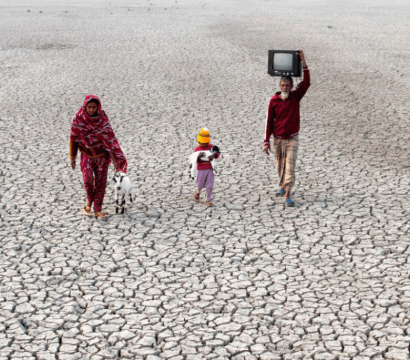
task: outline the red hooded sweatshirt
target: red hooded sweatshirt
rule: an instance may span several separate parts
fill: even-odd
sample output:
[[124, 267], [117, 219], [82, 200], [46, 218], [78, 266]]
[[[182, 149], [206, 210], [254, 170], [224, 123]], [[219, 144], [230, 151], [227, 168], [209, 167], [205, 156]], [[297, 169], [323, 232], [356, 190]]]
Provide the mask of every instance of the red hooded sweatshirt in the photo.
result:
[[290, 92], [289, 96], [286, 100], [282, 100], [280, 96], [281, 92], [277, 92], [272, 98], [269, 103], [266, 124], [264, 144], [269, 146], [272, 133], [275, 138], [288, 139], [299, 134], [300, 126], [300, 101], [307, 91], [310, 85], [310, 76], [309, 71], [307, 68], [303, 70], [303, 80], [299, 85], [296, 90]]

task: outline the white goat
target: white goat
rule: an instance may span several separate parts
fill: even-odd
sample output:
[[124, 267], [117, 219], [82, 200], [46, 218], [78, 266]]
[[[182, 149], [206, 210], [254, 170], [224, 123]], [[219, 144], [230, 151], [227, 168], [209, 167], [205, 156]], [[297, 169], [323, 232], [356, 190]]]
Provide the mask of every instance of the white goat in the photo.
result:
[[[206, 155], [200, 159], [203, 161], [207, 161], [209, 160], [209, 156], [216, 154], [220, 154], [220, 151], [218, 146], [214, 146], [209, 150], [207, 151], [197, 151], [193, 153], [189, 156], [190, 167], [191, 177], [193, 179], [195, 179], [194, 175], [197, 168], [197, 164], [198, 156], [199, 153], [202, 152]], [[214, 174], [218, 174], [215, 166], [215, 157], [211, 162], [211, 164]]]
[[[129, 195], [130, 201], [130, 202], [134, 201], [132, 199], [131, 191], [132, 187], [128, 174], [126, 174], [122, 172], [117, 172], [119, 173], [115, 173], [114, 177], [112, 179], [113, 182], [115, 182], [115, 194], [116, 204], [119, 205], [118, 200], [119, 196], [122, 197], [121, 203], [120, 205], [122, 209], [120, 214], [123, 214], [125, 210], [125, 197]], [[118, 206], [116, 206], [116, 214], [118, 214], [118, 210], [119, 210]]]

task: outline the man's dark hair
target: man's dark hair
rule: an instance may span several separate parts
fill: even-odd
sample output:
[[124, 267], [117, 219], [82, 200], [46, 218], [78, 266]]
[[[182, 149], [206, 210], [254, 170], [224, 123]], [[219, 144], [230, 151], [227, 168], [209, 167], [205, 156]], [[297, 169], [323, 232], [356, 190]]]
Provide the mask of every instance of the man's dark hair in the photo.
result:
[[280, 83], [283, 81], [287, 81], [291, 83], [292, 87], [293, 85], [293, 81], [292, 77], [288, 76], [282, 76], [280, 79]]

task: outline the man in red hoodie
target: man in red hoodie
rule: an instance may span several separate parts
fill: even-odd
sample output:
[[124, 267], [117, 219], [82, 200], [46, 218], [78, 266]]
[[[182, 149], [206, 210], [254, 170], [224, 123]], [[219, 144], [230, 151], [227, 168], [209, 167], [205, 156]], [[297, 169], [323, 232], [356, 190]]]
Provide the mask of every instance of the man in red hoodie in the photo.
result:
[[270, 143], [270, 138], [273, 133], [274, 139], [274, 150], [280, 188], [275, 196], [284, 197], [286, 206], [295, 206], [290, 197], [292, 188], [295, 182], [295, 167], [299, 142], [298, 137], [300, 126], [300, 101], [307, 91], [310, 85], [310, 74], [305, 59], [304, 54], [302, 50], [298, 50], [303, 67], [303, 80], [293, 92], [293, 81], [291, 77], [282, 77], [280, 80], [280, 92], [275, 93], [269, 103], [266, 124], [264, 144], [264, 150], [268, 156], [271, 150]]

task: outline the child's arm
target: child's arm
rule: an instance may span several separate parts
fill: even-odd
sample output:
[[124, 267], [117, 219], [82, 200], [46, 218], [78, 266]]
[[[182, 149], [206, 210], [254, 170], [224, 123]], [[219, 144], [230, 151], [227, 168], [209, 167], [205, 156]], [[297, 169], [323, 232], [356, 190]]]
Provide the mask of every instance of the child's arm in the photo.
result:
[[197, 159], [197, 162], [201, 162], [201, 157], [202, 159], [205, 155], [205, 153], [204, 152], [199, 152]]

